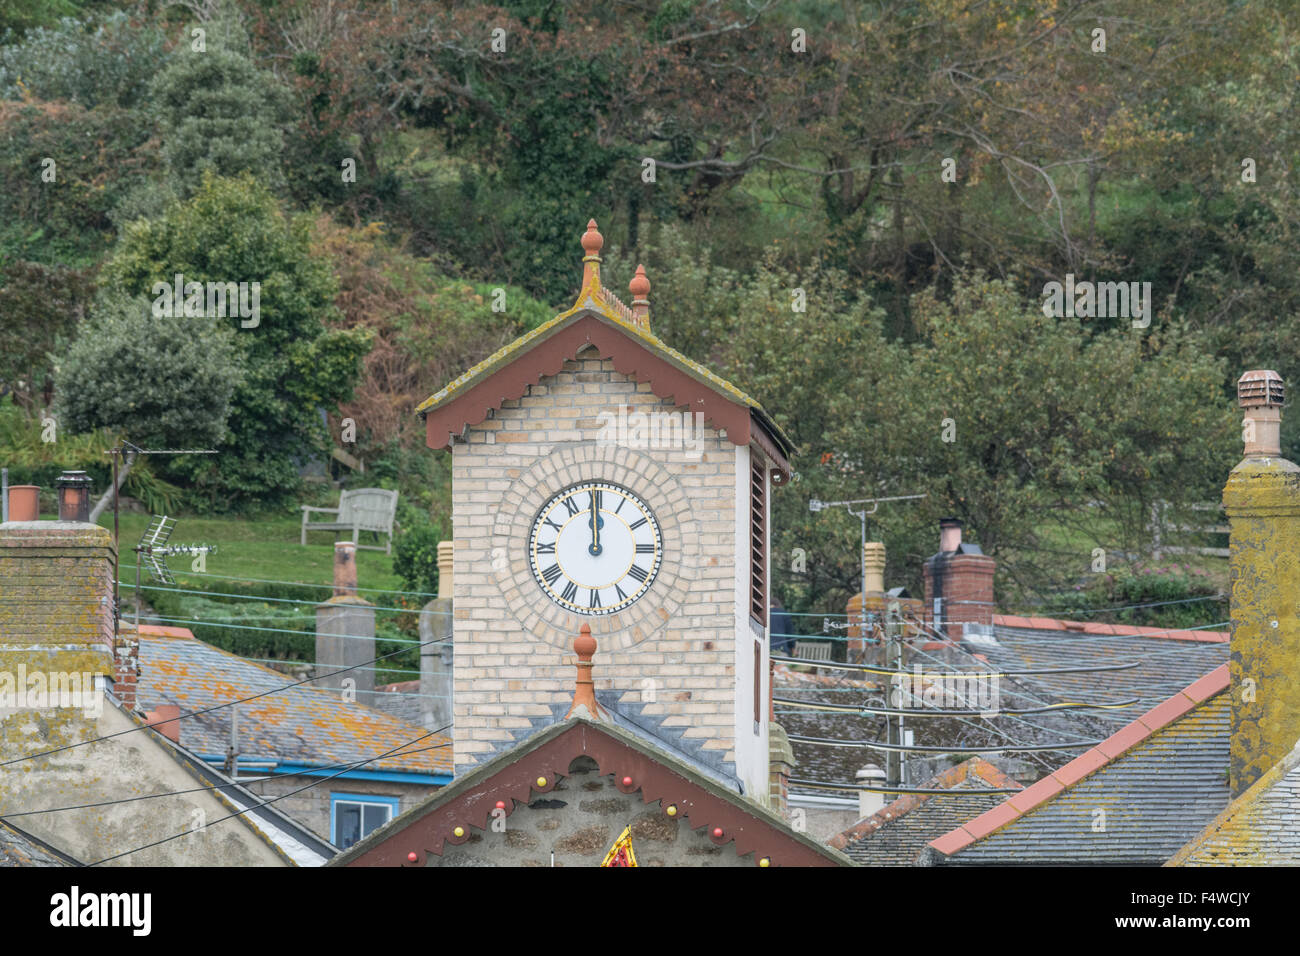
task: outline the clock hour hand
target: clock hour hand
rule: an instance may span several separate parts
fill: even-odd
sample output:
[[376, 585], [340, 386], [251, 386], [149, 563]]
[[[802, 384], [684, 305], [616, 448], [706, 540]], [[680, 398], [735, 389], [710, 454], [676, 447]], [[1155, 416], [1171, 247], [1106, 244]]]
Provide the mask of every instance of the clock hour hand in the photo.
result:
[[598, 506], [599, 502], [596, 493], [592, 492], [590, 495], [590, 508], [591, 512], [590, 523], [592, 531], [592, 542], [589, 548], [589, 553], [594, 556], [598, 556], [602, 550], [599, 540], [599, 529], [601, 522], [598, 511]]

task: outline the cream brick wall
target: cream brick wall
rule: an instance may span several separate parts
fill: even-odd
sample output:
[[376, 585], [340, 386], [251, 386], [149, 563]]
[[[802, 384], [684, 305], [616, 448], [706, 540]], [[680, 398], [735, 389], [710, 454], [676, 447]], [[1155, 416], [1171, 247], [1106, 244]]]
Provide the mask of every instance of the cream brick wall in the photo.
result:
[[[705, 422], [702, 450], [612, 447], [600, 443], [601, 413], [675, 411], [675, 406], [618, 372], [590, 348], [555, 375], [542, 378], [524, 397], [504, 402], [492, 418], [472, 427], [453, 447], [454, 625], [454, 760], [461, 771], [514, 739], [509, 730], [528, 727], [529, 718], [550, 717], [552, 704], [571, 702], [575, 677], [572, 641], [585, 620], [599, 642], [594, 671], [597, 691], [616, 689], [627, 703], [653, 698], [645, 709], [736, 762], [738, 713], [751, 714], [752, 686], [737, 687], [736, 659], [752, 654], [748, 620], [736, 620], [744, 597], [737, 593], [736, 543], [738, 539], [737, 448]], [[554, 606], [527, 574], [527, 529], [546, 498], [567, 486], [597, 476], [638, 492], [655, 511], [664, 537], [665, 559], [653, 586], [631, 609], [616, 615], [579, 617]], [[766, 793], [767, 768], [764, 756], [756, 794]], [[758, 740], [744, 740], [745, 754], [759, 751]]]

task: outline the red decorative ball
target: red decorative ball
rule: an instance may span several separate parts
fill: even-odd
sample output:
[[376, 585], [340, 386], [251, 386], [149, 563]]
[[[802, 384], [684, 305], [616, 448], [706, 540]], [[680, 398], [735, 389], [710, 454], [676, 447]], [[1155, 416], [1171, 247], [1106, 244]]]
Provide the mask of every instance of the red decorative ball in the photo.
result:
[[622, 779], [622, 784], [624, 787], [628, 787], [632, 786], [633, 781], [630, 776], [624, 776]]
[[712, 832], [713, 837], [716, 839], [720, 839], [723, 835], [724, 830], [720, 827], [715, 827]]
[[413, 863], [417, 861], [418, 857], [417, 853], [413, 851], [409, 852], [407, 857], [409, 861]]
[[498, 809], [505, 809], [506, 806], [504, 801], [496, 801], [495, 807]]

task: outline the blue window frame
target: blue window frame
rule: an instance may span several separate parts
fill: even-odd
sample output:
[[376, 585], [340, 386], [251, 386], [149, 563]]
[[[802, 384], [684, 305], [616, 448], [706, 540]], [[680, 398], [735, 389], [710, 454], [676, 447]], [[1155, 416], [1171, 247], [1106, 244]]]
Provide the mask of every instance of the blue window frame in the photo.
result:
[[331, 842], [340, 849], [347, 849], [374, 830], [390, 821], [399, 811], [399, 798], [369, 794], [355, 794], [331, 792]]

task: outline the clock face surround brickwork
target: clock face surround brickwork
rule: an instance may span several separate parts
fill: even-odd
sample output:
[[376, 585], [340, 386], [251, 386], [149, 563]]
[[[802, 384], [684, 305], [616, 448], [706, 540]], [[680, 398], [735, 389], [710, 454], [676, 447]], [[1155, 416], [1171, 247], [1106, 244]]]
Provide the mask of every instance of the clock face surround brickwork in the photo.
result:
[[[529, 636], [567, 651], [581, 623], [588, 623], [601, 646], [611, 651], [638, 645], [660, 631], [677, 615], [698, 572], [699, 542], [687, 495], [673, 475], [646, 452], [593, 441], [559, 445], [551, 454], [541, 457], [516, 480], [504, 496], [494, 524], [492, 544], [496, 577], [507, 608]], [[640, 555], [647, 579], [636, 593], [625, 586], [622, 590], [635, 600], [619, 601], [614, 609], [592, 614], [589, 584], [604, 581], [573, 582], [588, 607], [574, 608], [575, 602], [554, 599], [562, 595], [566, 584], [548, 590], [538, 576], [550, 570], [549, 563], [540, 569], [533, 550], [539, 541], [551, 541], [554, 532], [543, 519], [558, 507], [561, 516], [573, 517], [562, 503], [568, 492], [581, 488], [572, 506], [590, 505], [588, 489], [628, 491], [626, 511], [635, 506], [646, 522], [627, 538], [633, 544], [652, 545], [654, 551]], [[618, 596], [612, 584], [600, 589], [602, 605]], [[576, 530], [574, 522], [564, 523], [557, 518], [554, 522], [569, 530]], [[602, 515], [619, 506], [606, 504]]]

